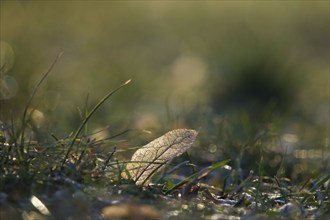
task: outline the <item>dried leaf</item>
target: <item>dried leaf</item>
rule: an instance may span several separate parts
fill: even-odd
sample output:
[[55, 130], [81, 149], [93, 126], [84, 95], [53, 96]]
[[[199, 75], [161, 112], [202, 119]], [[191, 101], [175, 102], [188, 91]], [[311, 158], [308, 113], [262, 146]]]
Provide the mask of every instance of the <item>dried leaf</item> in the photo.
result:
[[35, 208], [39, 210], [39, 212], [43, 214], [44, 215], [50, 215], [50, 213], [46, 206], [45, 205], [45, 204], [40, 201], [36, 196], [32, 195], [31, 199], [30, 200], [32, 204], [33, 204]]
[[[135, 181], [137, 185], [147, 185], [150, 178], [155, 172], [160, 170], [168, 161], [178, 156], [179, 156], [190, 148], [194, 142], [198, 133], [198, 132], [194, 130], [184, 129], [176, 129], [178, 130], [173, 130], [154, 140], [141, 148], [134, 153], [129, 164], [127, 164], [126, 169], [130, 177]], [[124, 178], [128, 178], [127, 173], [123, 172], [122, 175]]]

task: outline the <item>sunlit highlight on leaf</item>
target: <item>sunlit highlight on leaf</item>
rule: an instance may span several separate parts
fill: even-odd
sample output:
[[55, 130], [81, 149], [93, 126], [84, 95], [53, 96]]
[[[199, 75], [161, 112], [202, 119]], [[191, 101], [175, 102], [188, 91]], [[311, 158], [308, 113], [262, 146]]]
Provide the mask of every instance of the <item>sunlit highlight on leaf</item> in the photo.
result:
[[50, 213], [46, 206], [35, 196], [33, 195], [30, 200], [31, 202], [38, 211], [44, 215], [50, 215]]

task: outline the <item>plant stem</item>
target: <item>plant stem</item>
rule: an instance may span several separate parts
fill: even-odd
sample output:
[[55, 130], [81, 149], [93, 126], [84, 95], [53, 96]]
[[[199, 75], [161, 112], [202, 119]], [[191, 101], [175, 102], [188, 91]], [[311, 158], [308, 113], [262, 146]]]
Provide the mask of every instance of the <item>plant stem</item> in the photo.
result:
[[63, 169], [65, 162], [69, 155], [71, 151], [73, 146], [74, 146], [75, 142], [85, 125], [91, 117], [96, 111], [106, 100], [123, 87], [130, 83], [131, 81], [131, 79], [130, 79], [118, 87], [111, 91], [98, 102], [91, 111], [92, 112], [89, 112], [79, 127], [74, 135], [72, 140], [68, 148], [65, 156], [62, 162], [61, 169]]

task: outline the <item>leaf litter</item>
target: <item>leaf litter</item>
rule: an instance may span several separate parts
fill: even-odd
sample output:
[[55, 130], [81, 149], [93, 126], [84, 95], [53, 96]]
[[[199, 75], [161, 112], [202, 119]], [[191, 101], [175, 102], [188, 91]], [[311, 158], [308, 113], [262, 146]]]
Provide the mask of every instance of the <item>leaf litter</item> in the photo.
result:
[[126, 167], [126, 171], [122, 173], [123, 178], [132, 178], [136, 183], [136, 185], [142, 185], [147, 186], [150, 181], [150, 179], [154, 174], [162, 169], [164, 165], [174, 158], [181, 155], [185, 152], [191, 147], [195, 140], [198, 133], [197, 131], [188, 129], [177, 129], [168, 132], [162, 136], [152, 141], [135, 152]]

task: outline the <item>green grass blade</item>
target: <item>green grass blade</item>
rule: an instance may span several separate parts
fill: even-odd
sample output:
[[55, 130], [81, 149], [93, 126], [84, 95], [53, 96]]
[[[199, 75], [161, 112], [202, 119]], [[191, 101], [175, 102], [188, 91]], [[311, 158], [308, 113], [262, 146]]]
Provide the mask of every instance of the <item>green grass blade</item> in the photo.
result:
[[[316, 192], [317, 188], [318, 189], [325, 183], [329, 180], [330, 180], [330, 174], [326, 176], [321, 179], [314, 185], [310, 191], [312, 193]], [[310, 194], [312, 195], [308, 195], [303, 198], [300, 203], [303, 204], [310, 196], [314, 196], [314, 194]]]
[[[63, 52], [60, 52], [55, 59], [48, 69], [44, 74], [37, 84], [35, 86], [28, 100], [23, 112], [22, 122], [21, 133], [21, 146], [23, 149], [24, 139], [24, 135], [25, 127], [27, 123], [28, 120], [26, 119], [27, 117], [27, 113], [29, 108], [36, 93], [46, 78], [54, 67], [55, 65], [63, 54]], [[34, 113], [33, 112], [32, 110], [30, 114]]]
[[111, 91], [101, 99], [87, 115], [75, 133], [70, 144], [68, 148], [65, 156], [62, 162], [61, 169], [62, 169], [65, 163], [65, 162], [69, 155], [75, 142], [85, 125], [92, 116], [101, 105], [109, 98], [119, 90], [131, 82], [131, 79]]
[[[165, 192], [165, 195], [167, 195], [174, 191], [176, 189], [189, 182], [195, 178], [199, 175], [199, 172], [197, 172], [195, 173], [178, 183], [173, 186], [172, 188]], [[207, 173], [209, 173], [217, 169], [222, 167], [227, 164], [230, 160], [229, 158], [228, 160], [224, 160], [216, 163], [210, 166], [210, 168]], [[205, 175], [205, 173], [202, 173], [202, 177], [206, 176]]]

